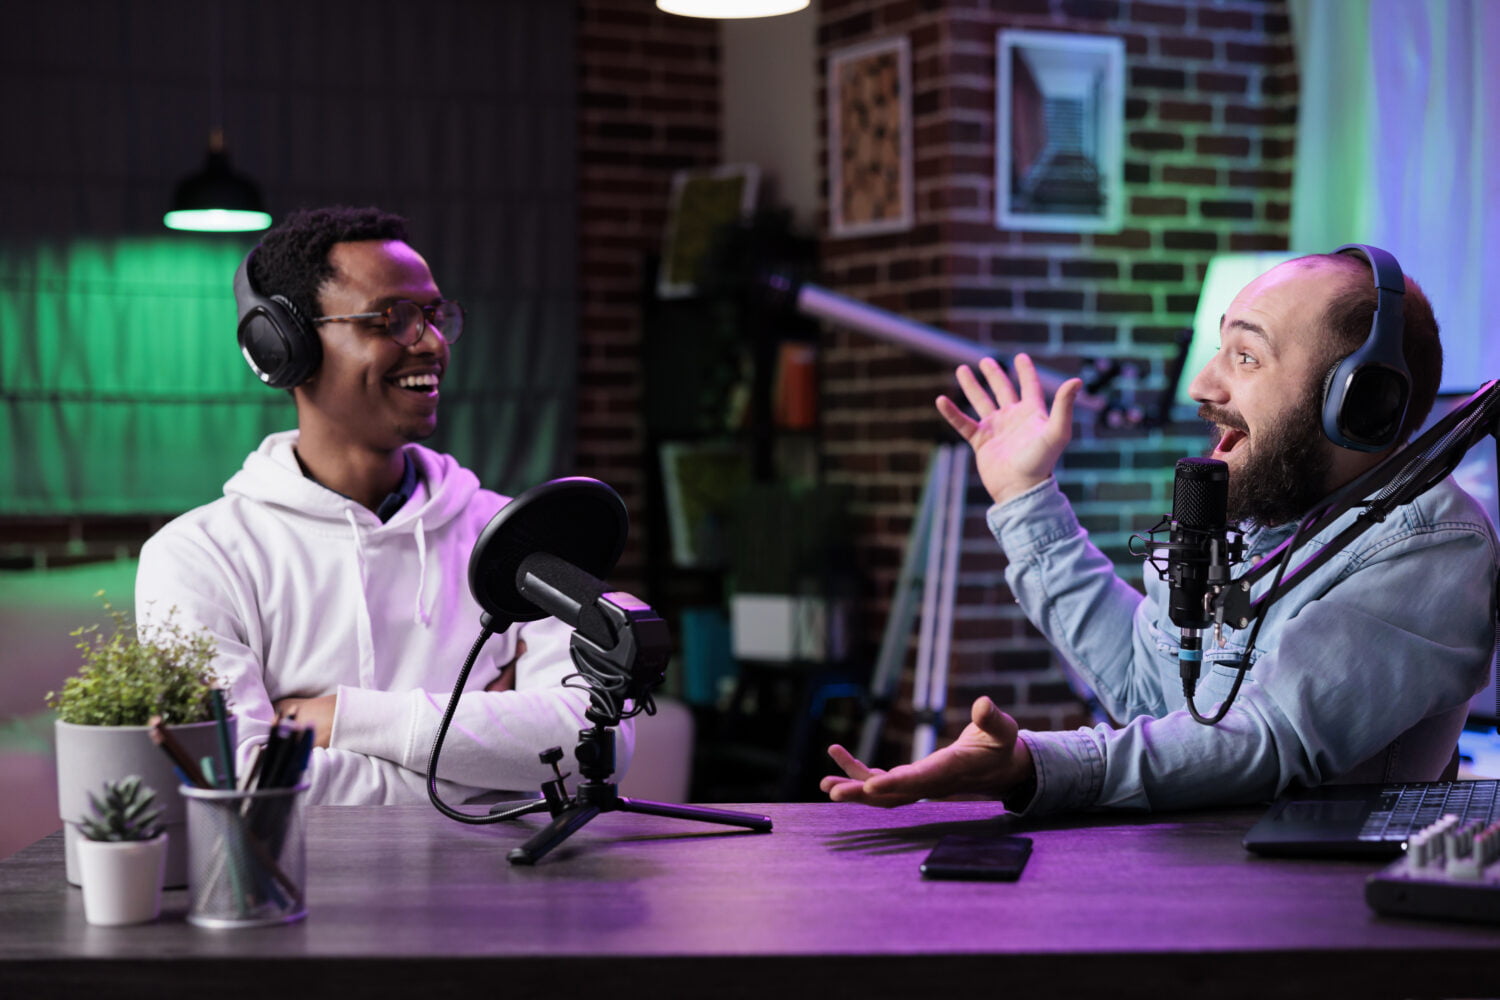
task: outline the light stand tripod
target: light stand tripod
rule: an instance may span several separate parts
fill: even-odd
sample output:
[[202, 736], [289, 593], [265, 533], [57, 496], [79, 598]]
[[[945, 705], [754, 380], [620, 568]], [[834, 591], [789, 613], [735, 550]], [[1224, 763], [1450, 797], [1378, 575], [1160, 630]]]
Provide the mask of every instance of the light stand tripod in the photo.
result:
[[[554, 820], [507, 856], [513, 864], [532, 864], [602, 812], [624, 811], [724, 824], [766, 833], [773, 825], [768, 817], [716, 809], [636, 800], [621, 796], [611, 778], [615, 769], [614, 729], [623, 718], [654, 713], [653, 690], [663, 682], [671, 645], [667, 625], [647, 604], [624, 592], [607, 592], [598, 577], [612, 569], [623, 548], [627, 525], [624, 503], [612, 489], [596, 480], [579, 477], [550, 481], [527, 491], [500, 510], [478, 537], [469, 564], [470, 590], [482, 609], [481, 632], [463, 666], [435, 738], [428, 766], [428, 799], [445, 816], [469, 824], [488, 824], [547, 809]], [[575, 755], [584, 780], [573, 797], [568, 796], [560, 767], [561, 747], [550, 747], [538, 756], [553, 768], [554, 778], [542, 784], [543, 798], [497, 804], [486, 816], [459, 812], [440, 800], [436, 784], [442, 744], [480, 649], [490, 636], [514, 622], [533, 621], [550, 615], [573, 627], [571, 658], [588, 690], [590, 704], [584, 715], [594, 726], [580, 731]]]
[[915, 716], [911, 760], [918, 761], [934, 750], [946, 702], [948, 670], [967, 473], [968, 446], [959, 442], [939, 444], [933, 451], [918, 515], [913, 523], [871, 683], [871, 707], [862, 727], [857, 756], [864, 761], [874, 760], [888, 710], [897, 689], [917, 608], [917, 590], [921, 589], [921, 619], [912, 699]]

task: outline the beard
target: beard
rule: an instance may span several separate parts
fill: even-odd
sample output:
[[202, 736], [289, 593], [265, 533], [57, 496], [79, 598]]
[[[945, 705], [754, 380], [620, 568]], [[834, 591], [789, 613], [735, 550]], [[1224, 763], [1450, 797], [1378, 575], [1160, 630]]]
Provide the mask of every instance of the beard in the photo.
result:
[[[1229, 523], [1243, 522], [1265, 527], [1289, 523], [1300, 518], [1324, 497], [1332, 460], [1321, 427], [1321, 394], [1309, 392], [1296, 407], [1251, 439], [1246, 437], [1238, 446], [1249, 450], [1238, 467], [1230, 466], [1227, 511]], [[1247, 432], [1248, 428], [1237, 413], [1204, 404], [1198, 411], [1199, 418]]]

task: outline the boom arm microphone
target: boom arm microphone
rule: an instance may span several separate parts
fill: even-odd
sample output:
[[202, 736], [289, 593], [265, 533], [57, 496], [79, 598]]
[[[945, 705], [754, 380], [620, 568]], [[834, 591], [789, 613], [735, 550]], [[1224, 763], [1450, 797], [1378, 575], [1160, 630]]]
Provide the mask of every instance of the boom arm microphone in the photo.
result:
[[1179, 664], [1185, 694], [1190, 701], [1201, 671], [1201, 631], [1212, 621], [1208, 603], [1211, 585], [1227, 582], [1227, 561], [1215, 558], [1227, 543], [1227, 465], [1222, 461], [1204, 458], [1183, 458], [1178, 461], [1175, 469], [1168, 564], [1169, 599], [1168, 610], [1170, 620], [1181, 629]]
[[1174, 624], [1185, 630], [1206, 628], [1213, 619], [1208, 607], [1209, 585], [1224, 580], [1210, 581], [1215, 551], [1222, 551], [1227, 542], [1227, 500], [1228, 472], [1226, 463], [1213, 459], [1189, 457], [1178, 460], [1175, 470], [1170, 540], [1168, 551], [1169, 617]]
[[[1200, 718], [1192, 701], [1202, 662], [1201, 629], [1222, 624], [1222, 616], [1216, 613], [1214, 600], [1230, 583], [1230, 566], [1244, 555], [1239, 529], [1227, 525], [1228, 466], [1221, 460], [1187, 456], [1176, 463], [1171, 514], [1151, 530], [1146, 555], [1163, 580], [1169, 583], [1168, 617], [1182, 631], [1178, 657], [1185, 698], [1196, 719]], [[1156, 542], [1153, 535], [1165, 525], [1170, 529], [1167, 543]], [[1165, 554], [1165, 566], [1157, 561]]]

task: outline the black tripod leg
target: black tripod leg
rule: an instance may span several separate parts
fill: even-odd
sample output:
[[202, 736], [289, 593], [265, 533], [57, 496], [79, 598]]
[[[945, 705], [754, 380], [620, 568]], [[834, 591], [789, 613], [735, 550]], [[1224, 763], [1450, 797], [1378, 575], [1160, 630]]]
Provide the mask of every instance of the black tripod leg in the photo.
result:
[[512, 864], [533, 864], [602, 811], [597, 805], [575, 803], [560, 812], [546, 827], [535, 834], [522, 845], [511, 850], [507, 856]]
[[771, 818], [764, 816], [703, 807], [664, 803], [620, 797], [615, 808], [624, 811], [743, 827], [765, 833], [773, 828]]

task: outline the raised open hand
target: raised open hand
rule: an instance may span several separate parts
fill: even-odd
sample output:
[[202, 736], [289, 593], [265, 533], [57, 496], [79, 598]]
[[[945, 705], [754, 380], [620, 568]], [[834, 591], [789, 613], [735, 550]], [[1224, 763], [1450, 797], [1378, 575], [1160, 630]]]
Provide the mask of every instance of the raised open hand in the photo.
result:
[[1029, 356], [1023, 353], [1014, 357], [1016, 382], [1014, 386], [997, 361], [986, 357], [979, 365], [989, 389], [984, 386], [968, 365], [957, 368], [959, 384], [978, 419], [971, 417], [946, 395], [935, 400], [939, 413], [973, 448], [981, 480], [995, 503], [1002, 503], [1048, 479], [1071, 436], [1074, 402], [1083, 385], [1079, 379], [1069, 379], [1059, 387], [1049, 411], [1036, 370]]

